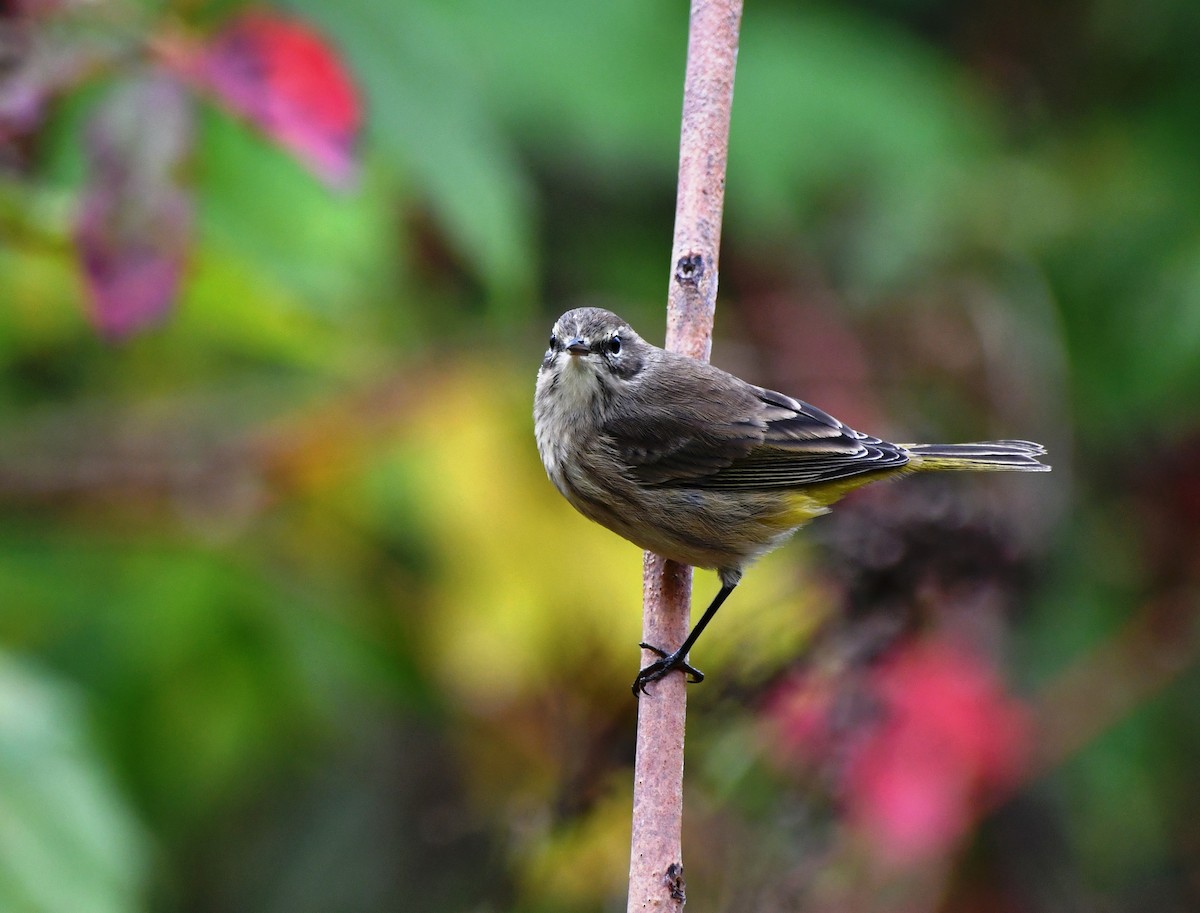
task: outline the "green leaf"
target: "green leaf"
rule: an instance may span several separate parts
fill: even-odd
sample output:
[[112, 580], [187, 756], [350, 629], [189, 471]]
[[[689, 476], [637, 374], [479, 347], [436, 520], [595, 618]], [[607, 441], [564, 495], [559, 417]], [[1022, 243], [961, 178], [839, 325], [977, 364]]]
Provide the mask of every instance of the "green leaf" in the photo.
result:
[[966, 76], [928, 49], [888, 26], [835, 9], [808, 6], [762, 11], [747, 17], [743, 31], [732, 127], [728, 189], [731, 217], [767, 240], [782, 231], [801, 231], [815, 239], [850, 284], [869, 290], [912, 280], [960, 244], [958, 227], [970, 205], [962, 190], [989, 139], [983, 105], [960, 90]]
[[509, 306], [530, 301], [533, 286], [534, 256], [530, 192], [525, 174], [496, 121], [471, 82], [467, 54], [434, 5], [395, 4], [371, 0], [350, 0], [334, 6], [315, 0], [290, 0], [290, 5], [317, 21], [339, 40], [368, 97], [367, 134], [410, 173], [415, 183], [414, 195], [423, 200], [494, 299]]
[[72, 690], [0, 652], [0, 908], [8, 913], [120, 913], [142, 909], [139, 897], [145, 870], [145, 848], [142, 833], [86, 736], [87, 721], [81, 705]]

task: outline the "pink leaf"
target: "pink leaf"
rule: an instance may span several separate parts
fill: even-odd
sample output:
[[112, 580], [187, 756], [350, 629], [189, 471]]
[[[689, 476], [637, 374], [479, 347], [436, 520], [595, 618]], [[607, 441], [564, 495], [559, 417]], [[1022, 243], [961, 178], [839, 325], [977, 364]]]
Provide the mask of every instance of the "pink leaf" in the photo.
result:
[[188, 64], [191, 77], [298, 157], [319, 176], [334, 186], [345, 186], [354, 180], [356, 169], [356, 143], [362, 120], [359, 93], [340, 57], [320, 34], [304, 23], [260, 11], [242, 16], [220, 32]]
[[784, 680], [768, 694], [764, 708], [764, 715], [768, 725], [767, 740], [780, 767], [786, 769], [797, 762], [810, 763], [823, 760], [833, 752], [833, 706], [836, 696], [830, 681], [813, 674], [795, 673]]
[[176, 183], [175, 174], [191, 143], [191, 108], [177, 83], [162, 77], [148, 77], [118, 88], [94, 114], [87, 133], [88, 175], [75, 236], [94, 321], [104, 335], [117, 340], [143, 328], [165, 314], [176, 296], [190, 241], [191, 199]]
[[945, 639], [902, 645], [862, 680], [841, 681], [811, 673], [788, 678], [771, 696], [764, 709], [773, 760], [785, 769], [814, 764], [833, 766], [849, 823], [864, 836], [875, 857], [889, 865], [914, 866], [947, 851], [964, 836], [989, 799], [1012, 787], [1022, 773], [1029, 748], [1030, 724], [1025, 707], [1008, 697], [989, 664]]
[[1024, 707], [1006, 696], [992, 669], [980, 659], [946, 642], [933, 641], [905, 647], [874, 673], [872, 688], [882, 707], [883, 719], [860, 743], [845, 778], [850, 815], [885, 859], [896, 864], [912, 864], [946, 850], [961, 837], [978, 813], [983, 799], [1013, 784], [1023, 769], [1031, 729]]

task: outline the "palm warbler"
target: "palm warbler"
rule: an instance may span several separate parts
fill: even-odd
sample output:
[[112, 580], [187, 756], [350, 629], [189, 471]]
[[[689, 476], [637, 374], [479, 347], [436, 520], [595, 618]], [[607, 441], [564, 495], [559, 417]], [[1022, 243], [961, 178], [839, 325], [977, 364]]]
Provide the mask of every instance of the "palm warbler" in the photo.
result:
[[660, 658], [641, 670], [634, 683], [635, 694], [676, 668], [698, 682], [704, 676], [686, 662], [689, 650], [740, 580], [745, 567], [855, 488], [882, 479], [916, 471], [967, 470], [1048, 471], [1050, 467], [1036, 459], [1046, 451], [1040, 444], [1017, 440], [961, 444], [894, 444], [854, 430], [813, 405], [749, 383], [708, 364], [646, 343], [621, 317], [600, 308], [579, 308], [563, 314], [555, 324], [537, 379], [534, 412], [537, 445], [549, 478], [576, 510], [642, 548], [681, 563], [716, 570], [722, 587], [680, 647], [670, 653], [655, 645], [641, 644]]

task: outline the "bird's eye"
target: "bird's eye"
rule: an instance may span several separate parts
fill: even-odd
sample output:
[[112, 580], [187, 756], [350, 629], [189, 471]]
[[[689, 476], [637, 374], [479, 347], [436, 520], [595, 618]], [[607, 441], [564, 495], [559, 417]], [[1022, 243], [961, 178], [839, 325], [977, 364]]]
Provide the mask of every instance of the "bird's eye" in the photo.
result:
[[549, 347], [552, 351], [558, 349], [558, 340], [556, 335], [552, 333], [549, 338]]
[[606, 346], [608, 352], [615, 355], [620, 353], [622, 348], [622, 341], [620, 336], [614, 335], [607, 341]]

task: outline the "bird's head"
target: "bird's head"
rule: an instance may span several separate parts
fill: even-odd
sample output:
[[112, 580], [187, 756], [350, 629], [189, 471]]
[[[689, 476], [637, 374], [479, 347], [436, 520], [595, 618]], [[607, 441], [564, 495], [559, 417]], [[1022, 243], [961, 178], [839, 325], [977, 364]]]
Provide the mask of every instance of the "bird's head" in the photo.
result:
[[605, 309], [586, 307], [565, 312], [555, 323], [539, 373], [539, 386], [583, 400], [603, 399], [636, 376], [641, 371], [653, 349], [622, 318]]

